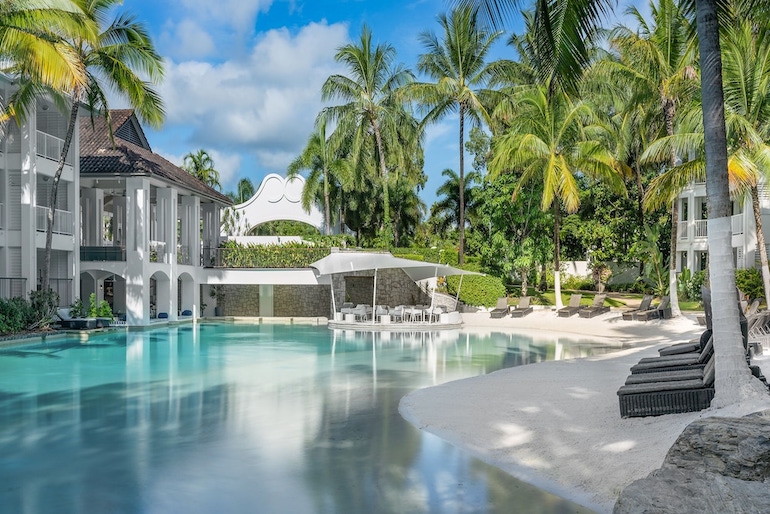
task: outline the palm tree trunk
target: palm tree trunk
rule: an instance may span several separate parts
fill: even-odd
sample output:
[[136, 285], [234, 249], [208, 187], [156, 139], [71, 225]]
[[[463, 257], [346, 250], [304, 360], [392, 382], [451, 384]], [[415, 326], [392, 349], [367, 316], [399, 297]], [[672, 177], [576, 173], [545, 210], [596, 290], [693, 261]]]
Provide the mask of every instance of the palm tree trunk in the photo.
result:
[[331, 219], [330, 200], [328, 178], [328, 170], [324, 170], [324, 196], [325, 218], [325, 231], [327, 236], [331, 234]]
[[561, 309], [563, 306], [561, 295], [560, 272], [560, 206], [558, 201], [554, 201], [554, 243], [555, 247], [554, 252], [554, 278], [555, 294], [556, 310]]
[[757, 240], [757, 244], [760, 256], [761, 268], [766, 305], [770, 308], [770, 270], [768, 267], [768, 259], [764, 236], [759, 197], [758, 187], [755, 183], [751, 189], [752, 204], [755, 223], [755, 228]]
[[696, 12], [701, 71], [708, 205], [708, 229], [709, 267], [712, 301], [712, 320], [716, 368], [715, 384], [716, 394], [711, 406], [721, 407], [736, 403], [757, 393], [767, 396], [767, 391], [759, 381], [753, 379], [746, 363], [739, 322], [739, 309], [736, 292], [735, 275], [732, 253], [731, 207], [728, 184], [726, 136], [719, 27], [715, 0], [696, 0]]
[[380, 171], [383, 184], [383, 200], [384, 204], [383, 208], [384, 212], [383, 231], [384, 239], [388, 245], [392, 244], [392, 232], [390, 212], [388, 184], [388, 175], [384, 153], [381, 135], [376, 119], [372, 119], [372, 125], [378, 150]]
[[[669, 270], [669, 294], [672, 317], [677, 317], [681, 315], [678, 299], [677, 276], [677, 251], [678, 229], [678, 197], [673, 202], [671, 212], [671, 228], [670, 247]], [[674, 127], [675, 105], [672, 99], [668, 98], [663, 98], [663, 107], [666, 130], [668, 136], [674, 136]], [[671, 169], [676, 166], [676, 153], [672, 148], [671, 152], [669, 165]]]
[[459, 113], [460, 122], [459, 137], [459, 174], [458, 178], [459, 188], [459, 214], [458, 218], [459, 240], [458, 265], [462, 265], [464, 261], [465, 223], [464, 174], [464, 118], [465, 106], [460, 102]]
[[77, 122], [77, 118], [79, 109], [79, 88], [76, 88], [73, 97], [67, 131], [63, 145], [62, 152], [58, 161], [56, 171], [53, 179], [47, 215], [46, 234], [43, 268], [41, 275], [41, 291], [45, 292], [50, 289], [50, 276], [54, 219], [58, 193], [58, 187], [67, 155], [69, 151]]

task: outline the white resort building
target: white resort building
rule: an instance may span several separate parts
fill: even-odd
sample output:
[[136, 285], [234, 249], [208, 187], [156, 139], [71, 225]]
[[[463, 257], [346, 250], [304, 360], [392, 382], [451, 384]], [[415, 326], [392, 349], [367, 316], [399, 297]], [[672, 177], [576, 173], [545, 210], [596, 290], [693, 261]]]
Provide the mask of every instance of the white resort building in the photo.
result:
[[[396, 302], [395, 293], [416, 303], [425, 302], [425, 292], [401, 270], [380, 271], [379, 286], [374, 285], [376, 270], [363, 270], [325, 278], [307, 264], [297, 268], [231, 267], [223, 257], [228, 249], [220, 248], [222, 211], [233, 203], [225, 196], [152, 151], [139, 122], [132, 110], [112, 110], [110, 123], [82, 108], [58, 188], [54, 223], [50, 281], [64, 308], [81, 298], [86, 304], [93, 293], [97, 301], [106, 300], [118, 318], [135, 327], [203, 316], [332, 317], [332, 286], [338, 299], [366, 301], [376, 291], [377, 303]], [[39, 286], [44, 259], [47, 211], [53, 179], [66, 133], [68, 117], [45, 99], [37, 101], [35, 112], [19, 126], [14, 120], [8, 123], [0, 141], [0, 298], [26, 297]], [[301, 209], [302, 176], [291, 179], [269, 174], [253, 198], [237, 207], [245, 232], [265, 221], [288, 219], [302, 221], [321, 228], [323, 216], [316, 208], [309, 213]], [[0, 74], [0, 97], [7, 99], [14, 92], [14, 82]]]

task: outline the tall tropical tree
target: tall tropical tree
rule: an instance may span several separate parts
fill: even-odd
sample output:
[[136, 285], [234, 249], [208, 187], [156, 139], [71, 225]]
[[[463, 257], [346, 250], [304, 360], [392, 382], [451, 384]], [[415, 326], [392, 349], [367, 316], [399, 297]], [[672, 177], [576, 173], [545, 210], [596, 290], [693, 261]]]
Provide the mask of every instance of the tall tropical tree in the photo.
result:
[[549, 96], [547, 88], [541, 86], [522, 92], [514, 107], [517, 114], [510, 129], [495, 141], [493, 147], [493, 158], [488, 165], [493, 177], [505, 172], [521, 173], [519, 183], [513, 194], [515, 198], [522, 186], [532, 181], [543, 181], [541, 209], [545, 211], [552, 208], [554, 219], [554, 272], [557, 308], [562, 308], [560, 276], [560, 221], [562, 208], [569, 213], [575, 212], [580, 205], [579, 188], [576, 174], [583, 173], [604, 181], [616, 191], [624, 191], [623, 164], [616, 160], [606, 146], [601, 128], [585, 124], [593, 116], [587, 104], [575, 102], [564, 92], [557, 92]]
[[463, 195], [459, 194], [460, 177], [453, 169], [444, 169], [441, 174], [447, 179], [439, 186], [436, 192], [438, 199], [431, 208], [431, 216], [439, 222], [438, 229], [444, 234], [450, 227], [459, 226], [461, 208], [459, 204], [463, 204], [463, 210], [472, 222], [475, 213], [477, 188], [476, 184], [480, 182], [480, 174], [475, 171], [468, 173], [463, 184]]
[[316, 128], [309, 138], [301, 154], [291, 162], [287, 170], [288, 176], [292, 177], [298, 175], [301, 170], [310, 170], [302, 192], [302, 205], [304, 209], [309, 211], [310, 207], [315, 201], [320, 189], [322, 195], [326, 236], [331, 234], [332, 220], [332, 207], [331, 202], [332, 182], [347, 185], [350, 181], [351, 170], [349, 161], [340, 156], [339, 138], [328, 138], [326, 132], [327, 122], [323, 115], [316, 120]]
[[438, 18], [443, 32], [440, 37], [431, 32], [421, 33], [420, 40], [426, 52], [418, 57], [417, 70], [436, 81], [431, 83], [416, 83], [411, 88], [423, 106], [428, 109], [425, 122], [435, 122], [457, 112], [459, 119], [459, 173], [458, 178], [459, 212], [458, 222], [459, 236], [459, 265], [464, 263], [465, 236], [464, 161], [465, 127], [466, 120], [477, 127], [482, 121], [489, 124], [491, 120], [490, 115], [482, 100], [487, 85], [492, 77], [493, 67], [485, 61], [493, 44], [503, 32], [487, 32], [478, 23], [477, 11], [467, 6], [455, 8], [449, 15], [441, 14]]
[[42, 291], [49, 291], [54, 216], [59, 182], [77, 123], [80, 105], [86, 105], [92, 113], [100, 113], [109, 119], [109, 107], [105, 86], [128, 101], [140, 119], [154, 127], [160, 127], [165, 115], [161, 100], [152, 85], [163, 77], [163, 64], [161, 56], [157, 53], [148, 32], [143, 24], [130, 15], [119, 13], [108, 26], [101, 26], [101, 22], [108, 19], [118, 5], [123, 3], [119, 0], [71, 0], [86, 25], [98, 27], [95, 31], [86, 29], [72, 33], [58, 32], [49, 34], [62, 49], [66, 45], [66, 53], [85, 75], [85, 80], [65, 81], [59, 84], [39, 80], [40, 76], [33, 74], [21, 76], [18, 89], [9, 102], [20, 112], [28, 112], [37, 97], [49, 93], [61, 109], [70, 109], [67, 130], [53, 180], [48, 205], [46, 239], [41, 284]]
[[[382, 241], [392, 245], [393, 230], [390, 212], [388, 150], [394, 151], [401, 126], [414, 125], [413, 117], [406, 111], [404, 102], [399, 93], [399, 89], [415, 80], [412, 73], [396, 63], [396, 51], [389, 43], [373, 46], [371, 31], [364, 25], [358, 43], [343, 45], [337, 52], [335, 59], [346, 67], [348, 75], [335, 74], [329, 77], [322, 86], [322, 101], [338, 100], [344, 103], [325, 108], [322, 113], [329, 121], [337, 124], [336, 130], [348, 138], [354, 167], [359, 168], [375, 162], [382, 185], [384, 215], [380, 231]], [[371, 145], [370, 138], [375, 139]]]
[[[614, 29], [610, 40], [613, 47], [619, 54], [619, 60], [604, 59], [595, 65], [593, 70], [607, 83], [618, 83], [629, 86], [634, 93], [627, 103], [632, 110], [641, 104], [647, 106], [647, 113], [658, 113], [665, 135], [670, 136], [674, 135], [677, 107], [691, 95], [696, 85], [694, 43], [689, 24], [677, 2], [673, 0], [652, 0], [649, 5], [652, 17], [649, 24], [636, 7], [628, 8], [627, 13], [636, 23], [637, 29], [620, 26]], [[678, 231], [678, 202], [675, 198], [671, 203], [671, 226], [669, 272], [669, 293], [673, 317], [681, 314], [678, 301], [676, 263]], [[665, 164], [669, 168], [675, 168], [678, 156], [672, 149]]]
[[182, 168], [212, 188], [221, 189], [220, 178], [220, 173], [216, 170], [214, 160], [207, 151], [203, 149], [186, 154], [183, 159]]
[[255, 193], [255, 188], [252, 182], [249, 178], [241, 178], [238, 182], [236, 188], [236, 195], [237, 203], [243, 203], [253, 197]]

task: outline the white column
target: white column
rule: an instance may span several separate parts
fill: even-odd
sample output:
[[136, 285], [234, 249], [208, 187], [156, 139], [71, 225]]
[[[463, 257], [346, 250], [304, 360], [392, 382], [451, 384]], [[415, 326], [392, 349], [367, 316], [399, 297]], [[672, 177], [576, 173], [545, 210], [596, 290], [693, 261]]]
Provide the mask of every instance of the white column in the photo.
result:
[[84, 246], [101, 246], [103, 239], [103, 224], [102, 220], [104, 200], [104, 191], [100, 189], [82, 189], [80, 204], [82, 214], [83, 226], [83, 230], [82, 239]]
[[21, 251], [22, 258], [21, 269], [21, 277], [26, 279], [24, 295], [26, 297], [29, 291], [37, 289], [38, 266], [36, 237], [36, 208], [39, 200], [36, 196], [36, 122], [35, 116], [29, 116], [26, 122], [20, 127], [21, 141]]
[[157, 189], [156, 195], [157, 203], [159, 241], [164, 241], [166, 248], [166, 253], [163, 261], [167, 266], [169, 278], [168, 289], [168, 305], [165, 305], [163, 310], [169, 314], [169, 320], [173, 321], [178, 318], [178, 284], [176, 230], [176, 215], [177, 191], [170, 188]]
[[149, 244], [149, 210], [150, 188], [147, 178], [137, 177], [126, 179], [126, 267], [128, 276], [126, 278], [126, 304], [127, 324], [132, 325], [149, 325], [150, 316], [150, 297], [149, 293], [150, 277], [146, 264], [150, 258], [148, 250]]

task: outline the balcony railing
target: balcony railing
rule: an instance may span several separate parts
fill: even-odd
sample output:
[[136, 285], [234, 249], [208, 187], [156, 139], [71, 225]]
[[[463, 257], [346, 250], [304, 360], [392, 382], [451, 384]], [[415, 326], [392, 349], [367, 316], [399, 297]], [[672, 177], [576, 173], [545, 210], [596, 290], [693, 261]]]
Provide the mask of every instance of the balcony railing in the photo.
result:
[[187, 246], [177, 245], [177, 263], [185, 265], [193, 265], [191, 256], [192, 252], [190, 252]]
[[8, 299], [16, 297], [23, 297], [26, 291], [26, 278], [0, 277], [0, 298], [4, 299]]
[[[53, 232], [58, 234], [71, 235], [74, 233], [73, 212], [56, 209], [54, 215]], [[44, 206], [36, 206], [36, 228], [38, 232], [45, 232], [47, 223], [48, 207]]]
[[694, 238], [704, 238], [708, 236], [707, 224], [708, 220], [695, 220], [694, 223], [695, 229]]
[[[41, 131], [37, 131], [37, 155], [45, 158], [51, 160], [58, 162], [62, 152], [64, 144], [64, 140], [61, 139]], [[73, 152], [69, 151], [65, 159], [65, 163], [72, 164], [71, 153]]]
[[680, 221], [677, 223], [678, 233], [678, 238], [682, 240], [684, 240], [688, 239], [688, 229], [689, 225], [687, 221]]
[[69, 305], [74, 301], [72, 285], [73, 280], [70, 278], [49, 278], [49, 285], [50, 289], [57, 293], [59, 297], [59, 305]]
[[124, 247], [112, 246], [80, 246], [80, 261], [93, 262], [103, 261], [110, 262], [126, 262], [126, 251]]
[[740, 214], [731, 216], [732, 234], [735, 235], [744, 234], [744, 219], [742, 214]]
[[150, 257], [150, 262], [166, 262], [165, 256], [166, 254], [166, 242], [160, 241], [152, 241], [152, 239], [149, 243]]

